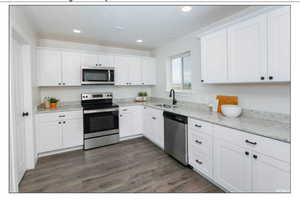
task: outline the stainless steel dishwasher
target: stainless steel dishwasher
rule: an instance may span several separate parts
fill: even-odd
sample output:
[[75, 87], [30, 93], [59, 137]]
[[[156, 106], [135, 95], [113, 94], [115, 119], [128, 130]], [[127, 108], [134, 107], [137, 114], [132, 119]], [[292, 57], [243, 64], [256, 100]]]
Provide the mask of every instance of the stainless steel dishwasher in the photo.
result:
[[188, 142], [187, 133], [188, 128], [187, 127], [188, 121], [186, 116], [180, 115], [165, 111], [163, 114], [164, 116], [164, 148], [165, 152], [173, 157], [184, 165], [188, 165], [188, 161], [187, 142]]

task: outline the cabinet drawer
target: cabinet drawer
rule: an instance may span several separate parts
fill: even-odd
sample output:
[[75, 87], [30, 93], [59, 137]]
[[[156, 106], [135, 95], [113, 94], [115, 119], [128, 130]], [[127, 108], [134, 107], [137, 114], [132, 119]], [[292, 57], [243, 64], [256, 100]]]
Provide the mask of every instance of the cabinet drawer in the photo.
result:
[[83, 114], [81, 109], [80, 111], [76, 111], [62, 112], [49, 113], [37, 114], [37, 121], [42, 122], [52, 121], [56, 121], [66, 119], [72, 119], [83, 118]]
[[198, 134], [190, 130], [188, 139], [189, 141], [189, 148], [191, 152], [192, 150], [191, 154], [194, 151], [198, 152], [199, 151], [208, 155], [210, 155], [212, 144], [212, 140], [211, 136], [210, 136], [203, 134]]
[[201, 132], [209, 134], [212, 134], [213, 124], [205, 122], [202, 121], [189, 118], [189, 129], [191, 130], [195, 130], [197, 132]]
[[208, 176], [211, 176], [212, 174], [212, 163], [210, 157], [202, 153], [198, 152], [194, 152], [190, 154], [189, 160], [190, 166], [191, 164], [194, 168]]
[[253, 151], [256, 151], [265, 155], [271, 156], [279, 160], [290, 162], [290, 144], [261, 136], [256, 135], [233, 129], [215, 125], [214, 132], [215, 137], [223, 140], [228, 141], [233, 144], [239, 145], [241, 147], [246, 148]]

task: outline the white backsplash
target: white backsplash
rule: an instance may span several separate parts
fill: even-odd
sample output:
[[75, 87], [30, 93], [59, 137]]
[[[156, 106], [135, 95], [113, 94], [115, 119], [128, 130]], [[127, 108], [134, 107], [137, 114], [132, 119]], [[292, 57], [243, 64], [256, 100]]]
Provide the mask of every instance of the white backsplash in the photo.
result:
[[148, 94], [148, 96], [151, 96], [151, 86], [110, 86], [107, 85], [103, 86], [93, 86], [71, 87], [41, 87], [40, 90], [40, 96], [41, 102], [45, 96], [48, 96], [57, 98], [61, 101], [63, 102], [70, 101], [80, 101], [81, 93], [108, 92], [113, 92], [113, 97], [117, 99], [122, 98], [132, 98], [136, 97], [138, 92], [142, 91], [146, 91]]

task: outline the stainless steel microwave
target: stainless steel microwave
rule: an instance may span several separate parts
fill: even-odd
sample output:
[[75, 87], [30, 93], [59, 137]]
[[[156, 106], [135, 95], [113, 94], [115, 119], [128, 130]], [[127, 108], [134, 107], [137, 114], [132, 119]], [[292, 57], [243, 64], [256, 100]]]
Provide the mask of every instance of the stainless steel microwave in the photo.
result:
[[82, 66], [81, 69], [81, 84], [84, 85], [113, 85], [114, 83], [114, 68], [112, 67], [102, 67], [86, 66]]

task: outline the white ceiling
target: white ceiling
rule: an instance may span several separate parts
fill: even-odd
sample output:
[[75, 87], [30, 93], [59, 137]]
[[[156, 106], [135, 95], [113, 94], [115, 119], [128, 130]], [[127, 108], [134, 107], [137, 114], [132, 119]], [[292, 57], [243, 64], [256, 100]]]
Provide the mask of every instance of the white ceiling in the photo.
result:
[[[41, 38], [74, 40], [81, 41], [88, 41], [97, 44], [101, 44], [115, 46], [149, 50], [160, 46], [186, 34], [190, 33], [218, 20], [231, 15], [248, 7], [249, 6], [193, 6], [191, 12], [187, 13], [181, 12], [181, 6], [22, 6], [25, 13], [34, 26], [35, 30]], [[80, 34], [76, 34], [72, 32], [73, 28], [82, 30]], [[117, 30], [113, 28], [117, 26], [125, 27], [124, 30]], [[136, 39], [142, 39], [144, 43], [136, 43]]]

